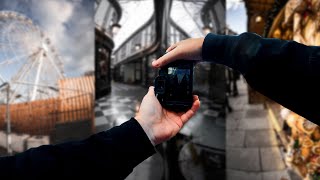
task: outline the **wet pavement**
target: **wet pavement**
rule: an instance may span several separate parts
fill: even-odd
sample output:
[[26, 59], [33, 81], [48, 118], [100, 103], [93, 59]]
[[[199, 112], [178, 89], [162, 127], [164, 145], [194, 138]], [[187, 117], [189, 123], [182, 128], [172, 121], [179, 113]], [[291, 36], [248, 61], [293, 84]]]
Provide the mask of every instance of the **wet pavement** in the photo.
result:
[[[95, 104], [95, 122], [96, 132], [104, 131], [121, 124], [126, 121], [135, 116], [136, 109], [139, 105], [143, 97], [147, 93], [148, 89], [137, 85], [130, 85], [119, 83], [112, 82], [112, 90], [110, 94], [97, 100]], [[162, 159], [159, 153], [156, 153], [137, 166], [133, 171], [125, 180], [145, 180], [149, 179], [160, 180], [162, 177], [163, 168], [162, 165]]]
[[248, 98], [247, 85], [244, 80], [238, 81], [239, 96], [235, 98], [229, 98], [230, 105], [234, 107], [234, 111], [227, 116], [227, 131], [226, 135], [227, 139], [227, 149], [226, 153], [227, 155], [227, 179], [232, 180], [293, 180], [290, 169], [286, 165], [284, 161], [284, 157], [282, 145], [277, 135], [273, 124], [268, 115], [267, 109], [261, 104], [256, 105], [248, 104]]
[[[179, 155], [179, 167], [185, 179], [195, 178], [200, 180], [203, 179], [208, 179], [208, 172], [215, 172], [214, 169], [219, 169], [218, 173], [221, 174], [225, 161], [225, 118], [219, 113], [224, 110], [223, 105], [214, 103], [204, 96], [200, 96], [201, 107], [195, 116], [187, 122], [180, 132], [181, 136], [185, 136], [190, 138], [189, 140], [182, 143]], [[104, 131], [116, 125], [118, 125], [128, 120], [135, 115], [135, 111], [143, 97], [147, 93], [147, 89], [137, 85], [131, 85], [112, 82], [112, 92], [108, 95], [97, 100], [95, 107], [95, 118], [96, 132]], [[146, 180], [151, 179], [153, 180], [162, 179], [164, 168], [164, 162], [159, 152], [146, 160], [136, 167], [132, 173], [127, 178], [127, 180]], [[202, 159], [202, 161], [198, 161], [195, 159]], [[194, 149], [191, 153], [190, 149]]]
[[148, 90], [140, 86], [138, 86], [116, 83], [112, 83], [112, 90], [110, 94], [95, 101], [95, 119], [96, 133], [101, 131], [106, 130], [114, 126], [119, 125], [126, 121], [135, 116], [136, 109], [137, 107]]

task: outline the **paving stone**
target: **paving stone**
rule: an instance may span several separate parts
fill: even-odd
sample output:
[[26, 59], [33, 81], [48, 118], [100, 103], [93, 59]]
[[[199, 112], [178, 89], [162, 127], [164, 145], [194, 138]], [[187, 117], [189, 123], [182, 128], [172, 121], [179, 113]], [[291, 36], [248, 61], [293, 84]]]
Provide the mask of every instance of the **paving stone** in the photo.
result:
[[119, 102], [122, 103], [132, 102], [133, 101], [129, 98], [123, 98], [125, 99], [120, 99]]
[[102, 102], [106, 102], [108, 100], [106, 99], [108, 98], [104, 97], [97, 100], [97, 101], [101, 103]]
[[249, 171], [253, 171], [257, 172], [261, 171], [260, 163], [259, 150], [258, 148], [231, 148], [227, 147], [226, 156], [227, 156], [227, 160], [226, 165], [227, 163], [227, 169], [240, 170]]
[[224, 108], [224, 105], [223, 104], [219, 104], [215, 103], [211, 102], [213, 103], [209, 103], [209, 107], [214, 110], [218, 110], [219, 111]]
[[129, 120], [131, 117], [124, 115], [119, 115], [121, 116], [117, 116], [116, 121], [116, 125], [120, 125], [125, 122]]
[[260, 117], [258, 118], [245, 118], [241, 119], [239, 125], [239, 129], [247, 130], [251, 130], [266, 129], [272, 129], [272, 125], [270, 121], [269, 121], [267, 117]]
[[156, 180], [160, 180], [162, 179], [163, 167], [162, 163], [158, 163], [162, 161], [162, 159], [159, 153], [157, 153], [155, 154], [144, 161], [135, 167], [131, 173], [124, 179], [127, 180], [151, 180], [149, 179]]
[[106, 118], [107, 117], [101, 116], [99, 117], [95, 117], [95, 126], [100, 126], [101, 125], [108, 124], [108, 122]]
[[95, 111], [95, 117], [97, 117], [104, 116], [103, 112], [101, 110], [99, 111]]
[[240, 120], [228, 119], [226, 121], [226, 128], [229, 132], [231, 130], [235, 130], [239, 129]]
[[107, 109], [112, 107], [109, 105], [105, 105], [107, 106], [102, 106], [100, 107], [102, 110]]
[[262, 168], [263, 171], [270, 171], [283, 170], [285, 169], [285, 165], [283, 160], [281, 154], [279, 147], [269, 147], [267, 148], [261, 148], [260, 151], [261, 160]]
[[229, 103], [231, 107], [232, 107], [234, 111], [242, 111], [248, 106], [246, 106], [248, 103], [248, 97], [246, 96], [241, 96], [239, 97], [233, 98], [229, 98]]
[[100, 102], [99, 105], [102, 106], [106, 106], [110, 105], [110, 102]]
[[111, 128], [112, 126], [108, 124], [103, 124], [105, 125], [100, 125], [95, 127], [95, 133], [99, 133], [100, 132], [105, 131]]
[[286, 180], [291, 180], [291, 179], [287, 171], [288, 170], [285, 170], [281, 171], [277, 171], [263, 172], [262, 175], [262, 179], [265, 180], [281, 180], [281, 178], [286, 178]]
[[208, 109], [204, 111], [203, 114], [205, 116], [214, 117], [212, 118], [217, 118], [219, 114], [219, 112], [214, 110]]
[[215, 124], [219, 127], [225, 128], [226, 126], [226, 119], [225, 118], [221, 118], [221, 116], [219, 119], [219, 117], [215, 120]]
[[185, 178], [187, 180], [199, 179], [200, 180], [205, 180], [205, 171], [203, 165], [200, 160], [200, 156], [199, 156], [201, 151], [198, 147], [191, 144], [192, 143], [188, 143], [184, 145], [179, 153], [179, 155], [178, 160], [180, 169], [182, 174]]
[[125, 111], [121, 111], [121, 115], [122, 114], [130, 116], [134, 116], [135, 114], [135, 112], [131, 110], [127, 110]]
[[202, 102], [202, 99], [201, 102], [201, 108], [197, 111], [205, 110], [209, 108], [209, 105], [206, 103]]
[[97, 111], [101, 111], [101, 108], [99, 106], [95, 106], [94, 110]]
[[243, 111], [234, 111], [231, 113], [227, 114], [226, 123], [226, 129], [230, 130], [234, 129], [238, 129], [239, 127], [240, 121], [243, 117], [245, 112]]
[[111, 108], [111, 109], [104, 110], [102, 111], [104, 115], [105, 116], [117, 114], [120, 112], [115, 108]]
[[180, 131], [179, 133], [183, 134], [187, 136], [191, 136], [191, 135], [193, 136], [196, 131], [200, 128], [202, 128], [202, 126], [201, 125], [204, 120], [202, 114], [200, 113], [196, 113], [195, 116], [192, 117], [183, 127]]
[[226, 136], [226, 143], [228, 147], [244, 147], [245, 133], [245, 131], [241, 130], [235, 130], [233, 131], [227, 131]]
[[256, 110], [260, 111], [260, 110], [264, 111], [265, 109], [263, 104], [246, 104], [246, 109], [249, 110]]
[[227, 176], [226, 174], [227, 178], [225, 179], [230, 180], [262, 180], [262, 174], [258, 172], [249, 172], [234, 170], [227, 170]]
[[233, 119], [231, 120], [240, 120], [244, 118], [245, 112], [246, 111], [237, 111], [227, 114], [227, 120]]
[[245, 146], [248, 147], [265, 147], [276, 146], [279, 144], [277, 140], [276, 134], [275, 134], [274, 130], [249, 130], [251, 131], [246, 131], [245, 138]]
[[256, 106], [252, 106], [254, 107], [248, 106], [251, 108], [247, 108], [246, 110], [246, 113], [245, 118], [256, 118], [263, 117], [267, 117], [268, 114], [266, 113], [268, 112], [262, 109], [260, 109], [260, 106], [257, 106], [257, 109]]
[[223, 128], [217, 127], [213, 125], [214, 126], [208, 126], [207, 124], [206, 129], [200, 128], [197, 132], [193, 132], [193, 142], [206, 146], [219, 149], [225, 149], [226, 147], [226, 140], [225, 129]]

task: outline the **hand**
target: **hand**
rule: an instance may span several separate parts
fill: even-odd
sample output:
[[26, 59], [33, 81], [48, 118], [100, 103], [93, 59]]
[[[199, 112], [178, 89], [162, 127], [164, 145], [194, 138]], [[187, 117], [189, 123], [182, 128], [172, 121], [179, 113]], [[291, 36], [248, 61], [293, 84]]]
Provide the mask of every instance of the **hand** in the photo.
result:
[[148, 93], [144, 97], [142, 101], [138, 112], [135, 118], [137, 120], [144, 130], [153, 144], [156, 145], [168, 140], [177, 134], [186, 122], [196, 113], [200, 106], [200, 102], [198, 96], [194, 95], [194, 101], [191, 109], [184, 113], [178, 113], [166, 110], [161, 105], [156, 97], [154, 93], [154, 87], [150, 86]]
[[188, 60], [197, 60], [201, 61], [202, 59], [202, 47], [204, 39], [205, 38], [191, 38], [184, 40], [172, 45], [166, 50], [166, 54], [164, 55], [158, 59], [152, 62], [152, 66], [158, 68], [163, 66], [169, 63], [179, 59]]

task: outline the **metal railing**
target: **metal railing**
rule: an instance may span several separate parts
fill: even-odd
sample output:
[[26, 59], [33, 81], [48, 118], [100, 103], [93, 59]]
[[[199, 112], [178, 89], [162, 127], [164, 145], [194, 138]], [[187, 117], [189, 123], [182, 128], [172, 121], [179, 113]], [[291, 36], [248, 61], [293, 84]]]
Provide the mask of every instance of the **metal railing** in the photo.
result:
[[[119, 46], [119, 48], [114, 51], [114, 57], [112, 61], [112, 66], [122, 63], [125, 63], [151, 54], [154, 52], [147, 53], [147, 54], [143, 51], [157, 44], [157, 35], [155, 27], [156, 27], [155, 16], [153, 15], [142, 27], [137, 30], [125, 41]], [[169, 24], [169, 28], [167, 36], [167, 40], [169, 44], [177, 42], [190, 37], [184, 30], [180, 27], [170, 18]]]
[[122, 63], [129, 59], [135, 55], [146, 49], [152, 47], [155, 42], [156, 38], [155, 21], [155, 17], [153, 14], [150, 19], [142, 26], [138, 29], [125, 41], [114, 51], [114, 59], [112, 60], [112, 64], [113, 66], [117, 64]]

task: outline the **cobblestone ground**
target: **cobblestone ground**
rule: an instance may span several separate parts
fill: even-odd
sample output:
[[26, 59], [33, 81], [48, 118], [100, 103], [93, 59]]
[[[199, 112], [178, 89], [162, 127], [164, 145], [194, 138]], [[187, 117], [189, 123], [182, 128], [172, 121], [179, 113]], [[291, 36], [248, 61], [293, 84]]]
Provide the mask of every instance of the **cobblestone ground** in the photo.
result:
[[[106, 130], [116, 125], [118, 125], [128, 120], [135, 115], [135, 111], [143, 97], [147, 93], [147, 89], [139, 86], [129, 85], [118, 83], [112, 83], [112, 92], [108, 95], [97, 100], [95, 107], [95, 115], [96, 113], [95, 123], [97, 132]], [[201, 107], [197, 114], [184, 126], [180, 133], [187, 136], [193, 135], [192, 143], [198, 144], [209, 150], [205, 152], [210, 152], [211, 148], [215, 150], [225, 150], [225, 121], [223, 117], [219, 117], [218, 109], [222, 107], [221, 105], [213, 103], [205, 97], [200, 97], [201, 103]], [[143, 162], [134, 169], [133, 174], [132, 172], [126, 180], [154, 180], [161, 179], [163, 174], [163, 161], [159, 153], [157, 153]], [[197, 177], [198, 180], [204, 179], [205, 170], [200, 166], [193, 166], [189, 163], [186, 163], [190, 166], [184, 166], [185, 163], [181, 163], [182, 172], [183, 172], [185, 176], [191, 177]], [[187, 150], [181, 152], [184, 162], [189, 162], [192, 158], [188, 149], [189, 148], [182, 148]], [[198, 145], [197, 150], [201, 149]], [[213, 171], [210, 169], [206, 171]]]
[[0, 157], [5, 156], [9, 155], [7, 153], [7, 149], [6, 149], [2, 147], [0, 147]]
[[261, 105], [248, 105], [247, 85], [243, 79], [238, 82], [239, 92], [240, 96], [233, 98], [234, 97], [229, 98], [230, 103], [234, 108], [233, 113], [229, 114], [227, 118], [227, 131], [226, 135], [227, 141], [227, 152], [226, 150], [227, 158], [227, 180], [288, 180], [292, 179], [290, 176], [290, 171], [284, 162], [282, 150], [280, 142], [277, 136], [270, 119], [269, 120], [267, 110]]

